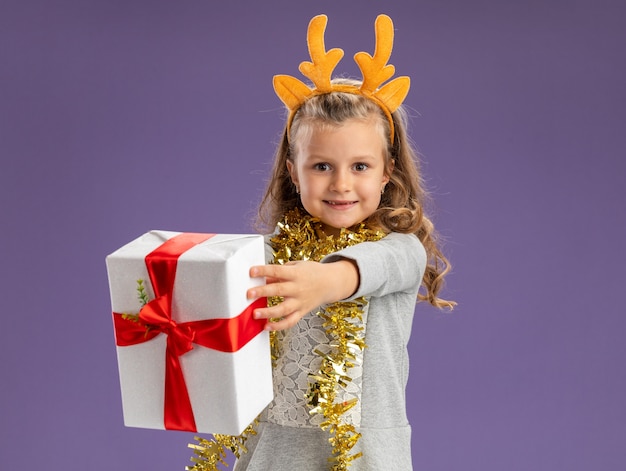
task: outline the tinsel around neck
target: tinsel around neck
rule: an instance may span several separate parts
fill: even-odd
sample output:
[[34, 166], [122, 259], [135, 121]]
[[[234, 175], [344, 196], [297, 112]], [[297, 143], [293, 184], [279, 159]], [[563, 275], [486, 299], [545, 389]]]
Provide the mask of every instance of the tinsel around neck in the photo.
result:
[[368, 228], [366, 224], [362, 222], [350, 228], [342, 228], [339, 235], [327, 235], [324, 231], [322, 222], [299, 208], [294, 208], [285, 214], [282, 220], [277, 225], [279, 230], [271, 239], [271, 243], [274, 249], [274, 263], [283, 264], [289, 261], [304, 260], [319, 261], [325, 256], [361, 242], [380, 239], [386, 234], [382, 231]]

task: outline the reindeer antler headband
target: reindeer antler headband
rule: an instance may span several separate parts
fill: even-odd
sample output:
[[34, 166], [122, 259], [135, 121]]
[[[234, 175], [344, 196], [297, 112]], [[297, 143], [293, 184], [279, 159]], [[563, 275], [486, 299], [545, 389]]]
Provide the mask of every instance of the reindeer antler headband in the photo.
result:
[[318, 15], [311, 20], [308, 27], [307, 40], [311, 62], [303, 61], [299, 67], [300, 72], [312, 81], [314, 88], [309, 88], [306, 84], [294, 77], [287, 75], [275, 75], [273, 81], [274, 90], [289, 110], [287, 125], [288, 133], [295, 114], [301, 105], [311, 97], [336, 91], [360, 95], [364, 96], [373, 101], [382, 109], [390, 124], [390, 141], [394, 142], [394, 126], [391, 114], [400, 106], [408, 93], [411, 79], [407, 76], [397, 77], [381, 87], [383, 83], [390, 79], [395, 74], [395, 67], [387, 63], [391, 55], [393, 44], [393, 22], [388, 15], [379, 15], [375, 21], [376, 44], [373, 56], [365, 52], [356, 52], [354, 59], [361, 71], [363, 79], [360, 86], [331, 83], [331, 74], [345, 52], [337, 47], [326, 52], [324, 41], [324, 34], [327, 23], [327, 15]]

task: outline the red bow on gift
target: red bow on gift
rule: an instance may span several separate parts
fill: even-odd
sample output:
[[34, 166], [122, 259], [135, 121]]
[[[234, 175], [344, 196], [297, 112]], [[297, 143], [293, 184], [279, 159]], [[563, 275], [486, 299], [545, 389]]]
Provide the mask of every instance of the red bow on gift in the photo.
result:
[[167, 336], [165, 385], [164, 427], [169, 430], [197, 431], [192, 408], [179, 357], [193, 349], [195, 344], [208, 348], [225, 352], [235, 352], [239, 350], [263, 330], [265, 321], [253, 319], [252, 314], [254, 309], [267, 306], [266, 298], [261, 298], [252, 303], [236, 317], [211, 319], [181, 323], [176, 323], [172, 318], [172, 298], [178, 258], [189, 249], [211, 238], [215, 234], [182, 233], [168, 240], [144, 258], [155, 295], [155, 299], [146, 304], [139, 312], [139, 322], [125, 318], [119, 313], [113, 313], [116, 342], [117, 346], [131, 346], [148, 341], [163, 333]]

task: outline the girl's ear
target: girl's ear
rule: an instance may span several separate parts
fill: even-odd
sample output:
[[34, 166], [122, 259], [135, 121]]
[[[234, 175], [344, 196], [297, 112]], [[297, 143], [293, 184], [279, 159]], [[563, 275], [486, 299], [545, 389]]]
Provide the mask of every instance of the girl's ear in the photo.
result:
[[389, 182], [391, 174], [393, 173], [395, 166], [395, 161], [396, 160], [392, 159], [390, 161], [388, 170], [384, 172], [383, 179], [383, 184], [387, 184]]
[[286, 163], [287, 169], [290, 175], [292, 182], [297, 188], [299, 187], [299, 183], [296, 169], [293, 161], [287, 159]]

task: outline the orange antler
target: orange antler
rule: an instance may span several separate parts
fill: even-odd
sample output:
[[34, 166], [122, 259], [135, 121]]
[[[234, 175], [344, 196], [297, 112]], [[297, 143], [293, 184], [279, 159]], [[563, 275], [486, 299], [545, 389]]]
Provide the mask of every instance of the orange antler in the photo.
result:
[[355, 54], [354, 59], [362, 72], [363, 82], [360, 89], [364, 95], [368, 96], [372, 95], [385, 105], [391, 113], [397, 109], [406, 97], [410, 86], [410, 78], [405, 76], [396, 78], [383, 87], [377, 90], [383, 83], [393, 76], [396, 67], [387, 64], [392, 52], [394, 35], [392, 19], [385, 15], [379, 15], [376, 20], [375, 25], [376, 42], [375, 51], [373, 56], [365, 52]]
[[343, 56], [343, 50], [336, 48], [326, 52], [325, 48], [324, 37], [327, 21], [327, 15], [319, 15], [310, 20], [307, 36], [308, 46], [311, 62], [304, 61], [300, 64], [299, 71], [313, 82], [315, 89], [311, 89], [301, 81], [289, 75], [278, 75], [274, 77], [274, 89], [279, 97], [291, 111], [295, 110], [316, 91], [318, 93], [326, 93], [331, 91], [331, 73]]
[[301, 73], [310, 79], [316, 87], [317, 90], [322, 93], [331, 91], [331, 76], [332, 72], [344, 55], [344, 51], [338, 48], [334, 48], [327, 52], [325, 51], [324, 35], [327, 23], [327, 17], [324, 15], [318, 15], [312, 19], [309, 25], [307, 39], [309, 52], [312, 62], [304, 61], [300, 64], [299, 69]]

